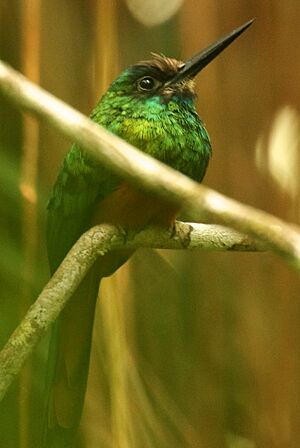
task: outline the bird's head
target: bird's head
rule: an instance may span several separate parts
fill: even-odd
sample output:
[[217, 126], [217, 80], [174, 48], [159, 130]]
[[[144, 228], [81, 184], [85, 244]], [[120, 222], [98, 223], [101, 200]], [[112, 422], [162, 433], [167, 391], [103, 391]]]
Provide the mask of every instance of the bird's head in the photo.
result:
[[192, 98], [195, 96], [194, 87], [194, 79], [197, 74], [240, 35], [252, 24], [253, 20], [250, 20], [224, 37], [218, 40], [191, 58], [184, 62], [153, 53], [153, 59], [142, 61], [126, 69], [113, 83], [110, 90], [121, 96], [126, 96], [131, 95], [137, 98], [147, 98], [155, 96], [159, 96], [163, 101], [167, 101], [175, 96], [182, 98]]

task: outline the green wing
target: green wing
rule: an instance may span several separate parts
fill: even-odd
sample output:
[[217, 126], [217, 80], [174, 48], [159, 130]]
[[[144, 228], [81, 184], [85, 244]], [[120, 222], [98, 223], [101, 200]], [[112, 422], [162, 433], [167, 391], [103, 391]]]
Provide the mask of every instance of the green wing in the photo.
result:
[[115, 189], [119, 182], [118, 178], [90, 157], [75, 144], [74, 144], [65, 159], [53, 189], [52, 195], [49, 202], [48, 207], [47, 244], [48, 254], [51, 272], [54, 272], [72, 246], [84, 231], [89, 227], [91, 215], [96, 204], [108, 195]]

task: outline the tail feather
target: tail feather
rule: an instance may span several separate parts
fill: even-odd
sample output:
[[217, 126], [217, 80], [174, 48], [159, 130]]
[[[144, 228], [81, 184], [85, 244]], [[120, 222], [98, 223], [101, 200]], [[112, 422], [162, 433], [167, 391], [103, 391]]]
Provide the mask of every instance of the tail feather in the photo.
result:
[[96, 266], [86, 276], [55, 324], [51, 334], [46, 385], [47, 400], [44, 420], [43, 448], [67, 448], [72, 447], [80, 420], [82, 412], [87, 382], [94, 315], [100, 280]]
[[99, 259], [83, 280], [58, 319], [53, 328], [50, 343], [46, 384], [46, 407], [44, 420], [42, 448], [72, 448], [76, 436], [82, 413], [87, 383], [93, 326], [95, 309], [101, 278], [111, 274], [129, 258], [133, 251], [126, 250], [109, 253]]

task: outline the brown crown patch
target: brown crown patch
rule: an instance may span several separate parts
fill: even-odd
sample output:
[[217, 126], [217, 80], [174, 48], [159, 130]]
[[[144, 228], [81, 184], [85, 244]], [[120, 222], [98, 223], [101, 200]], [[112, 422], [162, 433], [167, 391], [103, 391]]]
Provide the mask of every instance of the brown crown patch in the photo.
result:
[[165, 57], [164, 55], [153, 53], [150, 54], [154, 57], [152, 59], [141, 61], [136, 64], [137, 67], [146, 67], [156, 71], [160, 72], [164, 78], [168, 78], [174, 76], [184, 64], [182, 61], [177, 60], [173, 58]]

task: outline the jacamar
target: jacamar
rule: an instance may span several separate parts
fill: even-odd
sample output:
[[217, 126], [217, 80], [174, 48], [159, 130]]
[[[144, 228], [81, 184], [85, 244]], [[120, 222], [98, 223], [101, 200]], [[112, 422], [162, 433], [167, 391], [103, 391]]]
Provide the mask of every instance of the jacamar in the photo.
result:
[[[126, 69], [111, 85], [91, 114], [91, 119], [136, 147], [199, 182], [203, 179], [211, 154], [211, 146], [209, 136], [195, 109], [194, 78], [204, 67], [251, 25], [249, 21], [185, 62], [155, 54], [152, 59], [140, 62]], [[132, 185], [110, 171], [75, 143], [66, 156], [53, 189], [48, 208], [48, 231], [47, 238], [50, 267], [53, 274], [71, 247], [85, 230], [94, 224], [107, 223], [117, 224], [124, 228], [138, 229], [149, 224], [171, 226], [179, 210], [173, 205]], [[54, 326], [50, 344], [47, 378], [47, 400], [43, 436], [43, 448], [65, 448], [72, 447], [81, 416], [86, 387], [94, 312], [100, 279], [113, 273], [131, 254], [119, 251], [101, 257], [85, 278]]]

